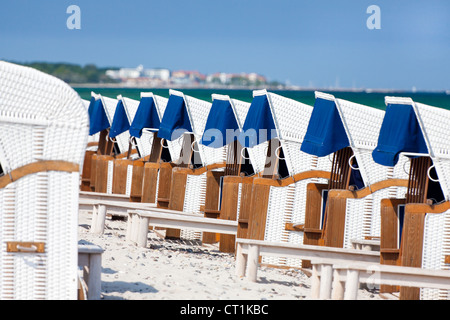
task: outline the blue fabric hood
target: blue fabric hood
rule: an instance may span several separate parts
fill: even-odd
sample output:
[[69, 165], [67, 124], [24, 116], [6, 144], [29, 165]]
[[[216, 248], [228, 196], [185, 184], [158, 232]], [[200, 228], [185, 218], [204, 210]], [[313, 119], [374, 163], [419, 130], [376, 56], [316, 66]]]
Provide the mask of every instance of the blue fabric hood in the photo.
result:
[[157, 131], [160, 126], [160, 122], [155, 103], [153, 97], [142, 97], [140, 102], [135, 116], [130, 127], [129, 131], [131, 136], [138, 138], [140, 138], [142, 134], [142, 129], [147, 128], [153, 131]]
[[276, 128], [268, 100], [266, 95], [261, 95], [253, 98], [253, 99], [246, 117], [241, 134], [239, 135], [238, 140], [243, 147], [250, 148], [277, 137]]
[[126, 111], [122, 100], [119, 100], [117, 105], [111, 126], [110, 130], [109, 135], [110, 138], [114, 138], [122, 133], [126, 131], [130, 128], [130, 125]]
[[97, 99], [91, 104], [90, 104], [89, 108], [90, 124], [89, 135], [93, 135], [97, 133], [110, 127], [110, 124], [103, 106], [101, 99]]
[[[215, 99], [212, 104], [207, 120], [202, 138], [200, 142], [202, 144], [214, 148], [219, 148], [224, 146], [229, 143], [233, 142], [237, 139], [237, 135], [233, 135], [239, 128], [234, 112], [230, 103], [228, 100], [223, 100]], [[229, 137], [227, 137], [227, 129], [228, 133]], [[234, 133], [231, 137], [230, 133]]]
[[169, 141], [175, 140], [179, 137], [185, 132], [193, 132], [191, 125], [188, 113], [183, 97], [175, 95], [170, 95], [160, 126], [158, 133], [158, 137], [165, 139]]
[[400, 152], [422, 153], [427, 154], [428, 150], [421, 130], [414, 111], [411, 105], [399, 104], [388, 104], [379, 135], [377, 146], [372, 153], [373, 160], [380, 165], [389, 166], [395, 166], [398, 161]]
[[326, 156], [348, 146], [349, 146], [349, 141], [340, 116], [334, 101], [320, 98], [316, 98], [314, 106], [305, 136], [301, 146], [301, 151], [320, 157]]

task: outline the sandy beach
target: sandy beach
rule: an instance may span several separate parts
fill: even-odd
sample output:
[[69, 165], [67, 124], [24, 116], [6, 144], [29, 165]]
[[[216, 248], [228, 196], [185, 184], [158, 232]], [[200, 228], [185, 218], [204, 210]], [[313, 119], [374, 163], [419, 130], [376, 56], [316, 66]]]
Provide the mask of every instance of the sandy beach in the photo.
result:
[[[258, 282], [254, 283], [248, 281], [244, 278], [238, 278], [235, 273], [234, 255], [220, 252], [216, 244], [203, 244], [199, 241], [165, 240], [161, 236], [164, 231], [149, 231], [149, 240], [146, 248], [140, 248], [126, 241], [126, 221], [107, 218], [105, 231], [102, 235], [90, 234], [91, 214], [80, 210], [79, 219], [79, 243], [92, 243], [98, 245], [104, 249], [102, 257], [102, 294], [101, 299], [106, 300], [263, 300], [308, 300], [310, 296], [310, 279], [307, 274], [298, 269], [287, 269], [271, 268], [262, 266], [258, 273]], [[360, 290], [358, 300], [378, 300], [382, 299], [376, 291]]]

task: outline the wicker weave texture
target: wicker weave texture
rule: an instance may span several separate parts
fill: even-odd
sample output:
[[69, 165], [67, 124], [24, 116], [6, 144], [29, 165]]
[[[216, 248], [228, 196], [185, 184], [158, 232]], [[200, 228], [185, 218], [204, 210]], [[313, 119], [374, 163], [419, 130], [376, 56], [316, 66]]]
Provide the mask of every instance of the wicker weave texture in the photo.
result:
[[[49, 171], [30, 174], [9, 184], [0, 191], [0, 299], [77, 299], [77, 248], [78, 200], [80, 177], [80, 172]], [[0, 61], [0, 124], [2, 135], [0, 135], [0, 162], [6, 174], [24, 165], [43, 160], [59, 160], [77, 163], [81, 167], [83, 162], [89, 127], [87, 110], [81, 99], [68, 85], [57, 79], [36, 70]], [[45, 254], [6, 252], [6, 241], [31, 242], [45, 242]]]
[[[440, 214], [427, 214], [425, 218], [424, 239], [422, 261], [422, 268], [438, 270], [450, 270], [450, 265], [445, 263], [445, 256], [450, 254], [450, 210]], [[448, 290], [430, 289], [421, 289], [421, 299], [426, 300], [448, 300], [450, 297], [450, 293]]]
[[448, 138], [449, 134], [450, 112], [444, 109], [431, 106], [416, 102], [414, 105], [414, 109], [419, 120], [426, 143], [434, 165], [435, 165], [440, 184], [446, 200], [450, 200], [450, 139]]
[[[186, 185], [185, 198], [183, 207], [183, 211], [186, 212], [193, 213], [201, 215], [200, 208], [202, 206], [205, 204], [206, 186], [206, 173], [199, 175], [187, 175]], [[188, 240], [200, 240], [203, 233], [194, 231], [181, 229], [181, 238]]]

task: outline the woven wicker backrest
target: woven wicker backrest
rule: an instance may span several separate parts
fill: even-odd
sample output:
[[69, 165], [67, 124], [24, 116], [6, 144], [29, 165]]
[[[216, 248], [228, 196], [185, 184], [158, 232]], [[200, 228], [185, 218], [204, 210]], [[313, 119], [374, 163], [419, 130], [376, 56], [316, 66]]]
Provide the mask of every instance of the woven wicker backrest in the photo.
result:
[[[127, 115], [128, 121], [131, 124], [136, 114], [139, 105], [139, 101], [118, 95], [117, 100], [122, 101], [125, 111]], [[120, 148], [122, 152], [128, 151], [129, 147], [130, 135], [128, 130], [118, 135], [121, 137], [117, 142], [121, 144]], [[151, 141], [146, 140], [141, 142], [141, 139], [136, 139], [136, 147], [141, 155], [147, 153], [143, 150], [149, 150], [151, 147]], [[126, 140], [126, 145], [125, 143]]]
[[[82, 164], [84, 157], [84, 150], [86, 146], [86, 141], [80, 141], [79, 132], [88, 127], [87, 111], [77, 93], [67, 85], [63, 83], [58, 79], [32, 69], [5, 62], [0, 61], [0, 101], [1, 105], [0, 114], [2, 121], [2, 134], [0, 140], [0, 161], [4, 172], [9, 172], [39, 159], [68, 161]], [[39, 145], [43, 150], [35, 150], [37, 146], [37, 130], [41, 134]], [[57, 136], [59, 127], [67, 128], [61, 136]], [[60, 92], [54, 92], [57, 87]], [[74, 140], [70, 135], [75, 135]], [[73, 140], [73, 144], [69, 143]]]
[[[60, 80], [33, 69], [0, 61], [0, 162], [5, 174], [0, 179], [11, 178], [10, 183], [0, 189], [0, 241], [2, 245], [0, 251], [0, 299], [30, 300], [35, 299], [61, 299], [65, 300], [77, 298], [78, 200], [80, 181], [80, 171], [83, 163], [89, 127], [88, 113], [82, 101], [76, 92]], [[17, 172], [25, 168], [24, 174], [16, 176]], [[72, 164], [76, 169], [68, 170], [67, 166]]]

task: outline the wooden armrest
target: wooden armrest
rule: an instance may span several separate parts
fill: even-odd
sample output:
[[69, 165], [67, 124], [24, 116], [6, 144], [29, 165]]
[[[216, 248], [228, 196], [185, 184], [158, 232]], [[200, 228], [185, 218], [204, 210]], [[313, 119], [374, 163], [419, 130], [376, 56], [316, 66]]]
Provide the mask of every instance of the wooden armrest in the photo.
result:
[[205, 216], [212, 217], [216, 217], [220, 216], [220, 210], [205, 209], [203, 212], [204, 212]]
[[[128, 151], [120, 154], [118, 154], [114, 157], [117, 159], [123, 159], [128, 157]], [[137, 150], [136, 149], [132, 149], [132, 152], [131, 150], [130, 155], [135, 154], [137, 154]]]
[[369, 186], [359, 190], [354, 191], [348, 190], [342, 190], [338, 189], [330, 190], [328, 194], [328, 200], [334, 197], [339, 198], [361, 199], [377, 191], [394, 186], [404, 187], [408, 187], [408, 179], [388, 179], [373, 184]]
[[248, 224], [248, 219], [238, 219], [238, 223], [243, 223]]
[[302, 225], [290, 223], [286, 223], [285, 226], [285, 230], [288, 231], [304, 231], [304, 227], [303, 223]]
[[445, 202], [437, 204], [432, 205], [426, 204], [407, 204], [405, 207], [405, 212], [430, 214], [431, 213], [442, 213], [450, 209], [450, 201], [445, 201]]
[[319, 234], [323, 232], [323, 230], [322, 229], [314, 228], [304, 228], [304, 232], [307, 233], [314, 233]]
[[394, 248], [380, 248], [380, 253], [397, 253], [397, 255], [400, 251], [400, 249]]
[[99, 143], [95, 141], [91, 142], [89, 142], [87, 143], [87, 147], [99, 146], [98, 145]]
[[224, 168], [226, 167], [226, 163], [215, 163], [217, 164], [213, 164], [195, 169], [192, 168], [176, 167], [173, 169], [177, 171], [182, 171], [189, 175], [200, 175], [208, 171], [215, 170], [215, 169]]
[[309, 171], [302, 172], [293, 176], [282, 179], [264, 178], [255, 178], [254, 181], [255, 184], [259, 184], [272, 186], [279, 187], [285, 187], [300, 181], [313, 178], [320, 178], [329, 179], [331, 174], [330, 172], [319, 170], [311, 170]]

